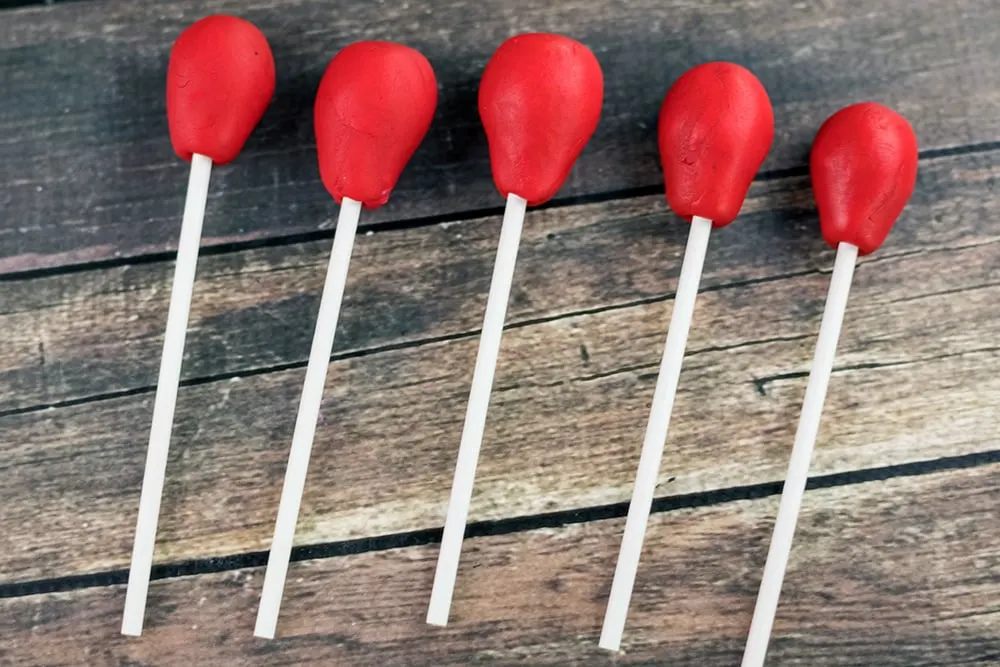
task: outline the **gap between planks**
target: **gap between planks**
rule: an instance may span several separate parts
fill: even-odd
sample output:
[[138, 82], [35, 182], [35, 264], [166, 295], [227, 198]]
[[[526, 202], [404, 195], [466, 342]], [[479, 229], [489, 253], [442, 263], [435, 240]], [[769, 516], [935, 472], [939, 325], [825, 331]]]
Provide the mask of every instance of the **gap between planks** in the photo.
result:
[[[21, 282], [40, 278], [61, 276], [91, 271], [174, 261], [177, 252], [172, 249], [77, 263], [0, 273], [0, 282]], [[199, 252], [200, 257], [219, 256], [263, 248], [290, 246], [332, 239], [337, 229], [332, 228], [211, 244], [208, 238]], [[466, 222], [501, 216], [504, 209], [502, 204], [498, 206], [359, 225], [358, 234], [386, 233], [453, 223]], [[636, 199], [665, 193], [663, 184], [555, 198], [541, 205], [533, 207], [532, 212]], [[968, 155], [984, 154], [1000, 150], [1000, 140], [919, 151], [919, 161], [924, 162]], [[799, 165], [794, 167], [759, 171], [752, 183], [761, 183], [808, 176], [808, 165]], [[63, 2], [82, 2], [91, 0], [59, 0]]]
[[[807, 491], [864, 484], [900, 478], [925, 476], [947, 471], [964, 470], [1000, 463], [1000, 449], [963, 455], [827, 474], [809, 477]], [[467, 539], [511, 534], [625, 517], [628, 510], [628, 502], [571, 509], [548, 513], [469, 523], [466, 530]], [[442, 528], [438, 527], [392, 534], [293, 547], [291, 562], [303, 562], [440, 543]], [[778, 496], [782, 493], [783, 482], [773, 481], [693, 493], [654, 498], [652, 515]], [[12, 598], [120, 585], [127, 581], [127, 569], [0, 584], [0, 598]], [[266, 550], [153, 565], [151, 581], [230, 571], [266, 565]]]

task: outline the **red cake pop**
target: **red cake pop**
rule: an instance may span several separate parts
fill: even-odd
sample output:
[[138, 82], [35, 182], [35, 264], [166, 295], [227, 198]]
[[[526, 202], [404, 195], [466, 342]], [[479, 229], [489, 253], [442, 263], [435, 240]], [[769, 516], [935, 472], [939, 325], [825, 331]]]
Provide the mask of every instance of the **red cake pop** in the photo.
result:
[[339, 204], [345, 196], [363, 203], [366, 208], [375, 208], [386, 203], [401, 173], [429, 129], [437, 103], [437, 84], [431, 65], [424, 56], [414, 49], [396, 43], [370, 41], [355, 43], [343, 49], [329, 64], [318, 90], [315, 107], [315, 129], [322, 182]]
[[494, 180], [507, 201], [456, 467], [455, 475], [426, 622], [443, 626], [447, 624], [474, 481], [519, 242], [526, 206], [544, 203], [556, 193], [597, 126], [603, 97], [603, 76], [597, 60], [586, 46], [563, 36], [539, 33], [516, 36], [501, 44], [486, 66], [479, 90], [479, 110], [488, 138]]
[[169, 308], [133, 548], [121, 632], [127, 635], [141, 635], [161, 498], [186, 331], [212, 163], [224, 164], [234, 159], [267, 108], [275, 87], [275, 67], [266, 38], [250, 23], [237, 17], [218, 15], [202, 19], [185, 30], [176, 41], [170, 55], [167, 77], [167, 106], [169, 131], [174, 148], [180, 157], [192, 162], [177, 254], [175, 273]]
[[692, 68], [679, 78], [666, 94], [659, 117], [659, 142], [668, 203], [677, 215], [692, 222], [642, 450], [599, 645], [610, 650], [619, 649], [655, 490], [707, 246], [712, 226], [726, 226], [737, 216], [754, 177], [767, 154], [773, 138], [773, 111], [764, 87], [748, 70], [732, 63], [712, 62]]
[[913, 192], [916, 180], [918, 155], [915, 135], [906, 120], [894, 111], [873, 102], [850, 106], [837, 112], [823, 124], [814, 142], [811, 157], [811, 173], [824, 239], [838, 250], [810, 375], [773, 533], [741, 667], [762, 667], [764, 661], [804, 491], [857, 257], [875, 250], [883, 241]]
[[898, 113], [880, 104], [867, 102], [849, 106], [837, 112], [822, 125], [814, 141], [810, 161], [812, 182], [824, 240], [836, 249], [840, 243], [850, 243], [858, 247], [861, 255], [872, 253], [883, 242], [912, 194], [916, 181], [918, 154], [917, 140], [909, 123]]
[[386, 42], [359, 42], [343, 48], [331, 61], [322, 77], [315, 105], [315, 127], [319, 164], [323, 183], [341, 207], [308, 363], [254, 632], [257, 637], [274, 638], [305, 480], [361, 206], [374, 208], [386, 203], [401, 172], [428, 131], [437, 103], [437, 85], [431, 66], [424, 56], [410, 47]]
[[725, 62], [711, 62], [690, 69], [676, 81], [665, 97], [659, 117], [659, 144], [668, 202], [676, 214], [689, 221], [696, 215], [711, 220], [717, 228], [731, 223], [737, 216], [753, 179], [769, 151], [774, 135], [772, 106], [763, 85], [750, 71], [736, 64]]
[[500, 46], [485, 68], [479, 90], [479, 110], [489, 143], [492, 172], [499, 191], [505, 197], [512, 193], [519, 195], [531, 206], [542, 204], [555, 195], [598, 125], [603, 97], [603, 76], [599, 63], [591, 51], [577, 41], [556, 34], [534, 33], [512, 37]]
[[264, 35], [252, 24], [244, 19], [225, 15], [215, 15], [200, 20], [184, 31], [174, 44], [168, 65], [167, 106], [170, 135], [175, 150], [179, 156], [188, 161], [197, 153], [211, 158], [214, 163], [221, 165], [232, 161], [240, 151], [269, 104], [275, 88], [275, 66], [270, 48]]

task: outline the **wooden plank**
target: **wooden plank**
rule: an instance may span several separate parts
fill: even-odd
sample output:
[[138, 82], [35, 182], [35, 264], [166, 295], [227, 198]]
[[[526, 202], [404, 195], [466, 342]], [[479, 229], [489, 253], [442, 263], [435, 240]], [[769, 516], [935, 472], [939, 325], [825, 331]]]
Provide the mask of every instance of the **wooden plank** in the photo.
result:
[[[424, 625], [423, 618], [437, 550], [431, 545], [295, 563], [288, 583], [278, 641], [253, 640], [251, 630], [263, 572], [259, 568], [153, 582], [144, 637], [138, 640], [117, 634], [123, 586], [0, 600], [0, 650], [15, 664], [60, 665], [93, 664], [325, 664], [330, 665], [609, 664], [707, 667], [738, 664], [778, 500], [768, 497], [653, 515], [621, 656], [613, 659], [596, 646], [623, 519], [615, 519], [469, 540], [458, 583], [452, 623], [445, 631]], [[808, 492], [788, 573], [768, 665], [841, 665], [919, 666], [995, 665], [1000, 657], [1000, 561], [994, 502], [1000, 490], [1000, 464]]]
[[[151, 392], [155, 385], [173, 265], [157, 262], [3, 283], [0, 302], [0, 414], [133, 391]], [[516, 324], [667, 298], [675, 288], [687, 228], [667, 210], [660, 195], [531, 212], [520, 251], [508, 323]], [[446, 225], [379, 233], [357, 239], [335, 351], [339, 356], [473, 333], [480, 327], [499, 226], [498, 215]], [[184, 379], [202, 379], [305, 364], [331, 241], [325, 240], [203, 257], [199, 266], [183, 369]], [[819, 236], [806, 177], [792, 177], [755, 184], [741, 221], [713, 237], [702, 286], [711, 288], [829, 269], [833, 260]], [[992, 221], [1000, 217], [1000, 194], [987, 185], [1000, 175], [1000, 151], [923, 160], [918, 193], [877, 257], [987, 242], [999, 237]], [[918, 283], [936, 279], [931, 275], [906, 278], [899, 288], [923, 289]]]
[[995, 141], [1000, 135], [1000, 73], [994, 63], [1000, 47], [1000, 5], [992, 0], [925, 2], [886, 0], [875, 10], [864, 0], [824, 3], [657, 0], [553, 3], [533, 0], [502, 9], [466, 0], [438, 0], [389, 8], [377, 3], [353, 3], [348, 11], [332, 12], [323, 0], [269, 0], [251, 6], [235, 0], [176, 0], [154, 3], [86, 2], [5, 12], [0, 27], [0, 132], [0, 202], [6, 215], [0, 229], [0, 273], [160, 252], [175, 247], [187, 167], [173, 156], [167, 137], [162, 86], [170, 42], [194, 19], [215, 11], [236, 12], [256, 22], [271, 40], [279, 71], [275, 102], [238, 162], [214, 174], [205, 232], [206, 245], [330, 228], [336, 210], [317, 179], [310, 116], [312, 97], [323, 68], [336, 49], [355, 39], [390, 39], [418, 46], [433, 62], [441, 85], [440, 109], [430, 135], [401, 180], [391, 205], [365, 217], [364, 224], [438, 216], [502, 205], [492, 186], [474, 99], [482, 66], [496, 45], [512, 33], [531, 30], [564, 31], [593, 47], [606, 72], [606, 97], [602, 124], [561, 193], [562, 198], [660, 187], [654, 120], [665, 89], [684, 69], [708, 59], [732, 59], [752, 67], [766, 85], [774, 102], [777, 138], [765, 169], [803, 168], [808, 147], [821, 120], [846, 103], [872, 97], [893, 105], [913, 121], [925, 151]]
[[[1000, 289], [996, 240], [868, 259], [859, 266], [815, 460], [817, 474], [994, 449], [1000, 420], [995, 401], [1000, 392], [1000, 322], [993, 316]], [[628, 497], [669, 315], [669, 305], [653, 301], [514, 328], [505, 335], [472, 510], [473, 519], [508, 517], [622, 501]], [[298, 544], [308, 544], [440, 526], [457, 448], [477, 340], [462, 338], [336, 361], [332, 364], [298, 531]], [[825, 274], [809, 274], [724, 288], [701, 294], [661, 478], [660, 496], [780, 479], [783, 475], [828, 280]], [[15, 546], [0, 566], [2, 580], [22, 580], [123, 567], [128, 557], [152, 396], [145, 394], [3, 418], [0, 427], [5, 439], [4, 483], [0, 488], [0, 531]], [[303, 371], [297, 369], [185, 387], [180, 394], [157, 552], [159, 562], [264, 549], [271, 532]]]

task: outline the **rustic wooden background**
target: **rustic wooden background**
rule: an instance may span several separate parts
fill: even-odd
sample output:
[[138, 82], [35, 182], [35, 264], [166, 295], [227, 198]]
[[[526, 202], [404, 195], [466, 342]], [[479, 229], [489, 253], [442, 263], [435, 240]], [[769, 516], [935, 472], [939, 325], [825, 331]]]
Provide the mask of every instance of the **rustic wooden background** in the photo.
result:
[[[820, 239], [805, 166], [810, 141], [823, 119], [846, 103], [873, 98], [909, 117], [922, 143], [918, 191], [884, 247], [859, 265], [768, 664], [774, 665], [1000, 665], [1000, 317], [1000, 4], [994, 0], [803, 0], [575, 0], [382, 2], [302, 0], [125, 2], [86, 1], [6, 7], [0, 18], [0, 665], [736, 665], [741, 654], [808, 371], [833, 255]], [[527, 219], [450, 627], [423, 625], [503, 204], [493, 188], [475, 106], [478, 77], [489, 54], [507, 36], [530, 29], [563, 32], [590, 44], [604, 67], [607, 89], [601, 126], [557, 199]], [[317, 179], [310, 106], [322, 69], [339, 47], [361, 38], [404, 41], [428, 55], [442, 84], [438, 118], [387, 207], [362, 217], [277, 639], [256, 641], [251, 634], [336, 208]], [[614, 657], [596, 646], [687, 230], [665, 207], [656, 153], [655, 119], [663, 92], [684, 69], [708, 59], [730, 59], [753, 68], [772, 94], [776, 141], [738, 222], [713, 238], [622, 654]], [[170, 43], [186, 25], [213, 11], [235, 13], [256, 22], [272, 42], [279, 78], [275, 101], [238, 161], [213, 173], [144, 636], [126, 640], [118, 630], [186, 176], [167, 139], [163, 85]]]

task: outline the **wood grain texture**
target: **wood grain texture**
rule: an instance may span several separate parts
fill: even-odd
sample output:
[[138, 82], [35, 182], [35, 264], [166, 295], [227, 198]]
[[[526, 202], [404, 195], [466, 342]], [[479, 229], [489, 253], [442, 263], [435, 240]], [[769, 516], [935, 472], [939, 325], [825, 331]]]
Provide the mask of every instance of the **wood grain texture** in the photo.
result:
[[[706, 667], [738, 663], [777, 505], [772, 484], [784, 475], [834, 255], [820, 240], [805, 168], [808, 147], [822, 119], [846, 103], [874, 98], [901, 110], [916, 127], [923, 155], [915, 198], [881, 251], [859, 264], [812, 470], [830, 486], [808, 492], [768, 664], [912, 667], [1000, 664], [999, 446], [1000, 300], [1000, 69], [1000, 4], [990, 0], [862, 2], [690, 1], [340, 3], [311, 0], [117, 2], [106, 0], [0, 10], [0, 552], [0, 587], [7, 596], [24, 582], [95, 587], [0, 599], [0, 665], [672, 665]], [[426, 52], [442, 84], [438, 118], [387, 207], [367, 214], [356, 246], [296, 541], [320, 554], [369, 551], [292, 563], [278, 642], [250, 638], [263, 571], [251, 568], [154, 581], [145, 637], [128, 641], [117, 634], [125, 587], [104, 585], [128, 564], [186, 173], [168, 143], [162, 86], [170, 42], [191, 21], [220, 10], [247, 16], [269, 35], [279, 68], [276, 99], [239, 160], [214, 174], [200, 262], [155, 561], [231, 569], [214, 557], [251, 564], [270, 538], [336, 211], [315, 169], [311, 106], [321, 71], [336, 50], [356, 39], [392, 39]], [[501, 216], [474, 101], [482, 66], [504, 37], [532, 29], [567, 33], [593, 47], [608, 82], [602, 123], [553, 207], [528, 214], [470, 519], [504, 521], [479, 526], [464, 550], [452, 625], [445, 631], [422, 624], [438, 546], [425, 544], [444, 516]], [[679, 508], [653, 516], [622, 656], [595, 648], [624, 518], [584, 521], [622, 509], [629, 496], [687, 230], [664, 206], [654, 123], [664, 90], [687, 67], [711, 58], [738, 61], [760, 75], [775, 104], [776, 143], [736, 225], [713, 235], [658, 491]]]
[[[251, 630], [263, 572], [260, 568], [153, 582], [146, 631], [139, 641], [117, 634], [123, 586], [0, 600], [0, 652], [17, 664], [270, 665], [664, 665], [708, 667], [738, 664], [777, 503], [776, 496], [653, 515], [621, 655], [611, 656], [595, 647], [623, 521], [619, 519], [468, 540], [456, 592], [453, 623], [445, 630], [425, 626], [423, 618], [437, 551], [436, 544], [293, 564], [276, 641], [253, 640]], [[769, 665], [918, 667], [997, 664], [1000, 654], [1000, 559], [994, 502], [1000, 490], [1000, 464], [807, 492], [769, 656]]]
[[486, 146], [476, 114], [475, 95], [482, 66], [494, 48], [510, 34], [532, 30], [562, 31], [593, 47], [606, 73], [606, 97], [601, 125], [561, 193], [562, 198], [660, 187], [655, 138], [655, 117], [666, 88], [686, 68], [709, 59], [731, 59], [751, 67], [765, 84], [775, 105], [776, 141], [764, 169], [803, 168], [808, 147], [822, 119], [846, 103], [871, 98], [893, 105], [913, 122], [924, 151], [994, 141], [1000, 136], [1000, 73], [994, 63], [1000, 48], [1000, 5], [993, 0], [918, 2], [887, 0], [874, 9], [867, 1], [789, 3], [782, 0], [738, 3], [728, 0], [553, 3], [535, 0], [504, 6], [457, 0], [402, 4], [352, 3], [347, 11], [334, 11], [322, 0], [271, 0], [253, 5], [233, 0], [126, 3], [106, 1], [4, 11], [0, 29], [0, 196], [6, 224], [0, 225], [0, 273], [140, 255], [175, 248], [186, 175], [167, 140], [163, 84], [170, 43], [184, 27], [205, 14], [221, 11], [242, 14], [259, 25], [271, 41], [279, 72], [275, 101], [238, 161], [213, 175], [205, 233], [207, 245], [332, 227], [336, 208], [320, 184], [314, 158], [310, 107], [322, 69], [339, 47], [358, 39], [388, 39], [409, 43], [427, 54], [438, 74], [442, 94], [434, 127], [398, 186], [391, 205], [363, 217], [365, 225], [502, 206], [489, 177]]
[[[138, 391], [150, 393], [155, 385], [173, 268], [171, 263], [159, 262], [3, 282], [0, 298], [0, 414]], [[668, 298], [675, 288], [687, 227], [671, 214], [659, 195], [530, 212], [522, 241], [507, 322], [514, 325]], [[334, 353], [343, 356], [473, 334], [481, 324], [501, 217], [492, 216], [448, 224], [379, 233], [357, 239]], [[323, 240], [202, 257], [198, 267], [182, 376], [194, 381], [305, 365], [331, 241]], [[820, 238], [807, 178], [789, 177], [755, 184], [737, 225], [714, 235], [702, 282], [703, 289], [793, 277], [831, 267], [830, 254]], [[917, 193], [877, 258], [986, 242], [1000, 237], [993, 221], [1000, 216], [1000, 196], [992, 186], [1000, 172], [1000, 150], [923, 160]], [[934, 277], [905, 277], [900, 290]]]
[[[1000, 322], [993, 316], [1000, 291], [1000, 245], [985, 216], [965, 215], [977, 205], [996, 206], [989, 196], [965, 197], [959, 185], [950, 199], [942, 195], [896, 238], [911, 242], [864, 260], [858, 268], [814, 466], [816, 474], [995, 449], [1000, 417], [994, 407], [1000, 386]], [[628, 497], [670, 311], [666, 294], [654, 299], [631, 301], [513, 328], [504, 339], [472, 511], [473, 519], [501, 518], [622, 501]], [[296, 543], [310, 544], [440, 526], [454, 462], [477, 342], [473, 335], [341, 359], [332, 363]], [[825, 271], [806, 270], [717, 286], [700, 296], [661, 478], [660, 496], [781, 479], [792, 438], [829, 278]], [[152, 394], [143, 393], [38, 412], [9, 415], [0, 421], [7, 446], [0, 498], [0, 531], [13, 547], [0, 567], [3, 581], [18, 581], [122, 567], [128, 559]], [[180, 393], [157, 551], [158, 563], [266, 549], [304, 370], [299, 368], [187, 386]], [[981, 183], [992, 171], [963, 167], [967, 158], [942, 160], [961, 183]], [[730, 257], [738, 241], [719, 233], [709, 261]], [[654, 274], [637, 270], [637, 281], [652, 286]], [[829, 268], [831, 251], [809, 260]], [[660, 291], [676, 280], [663, 276]], [[533, 233], [548, 239], [545, 225]]]

